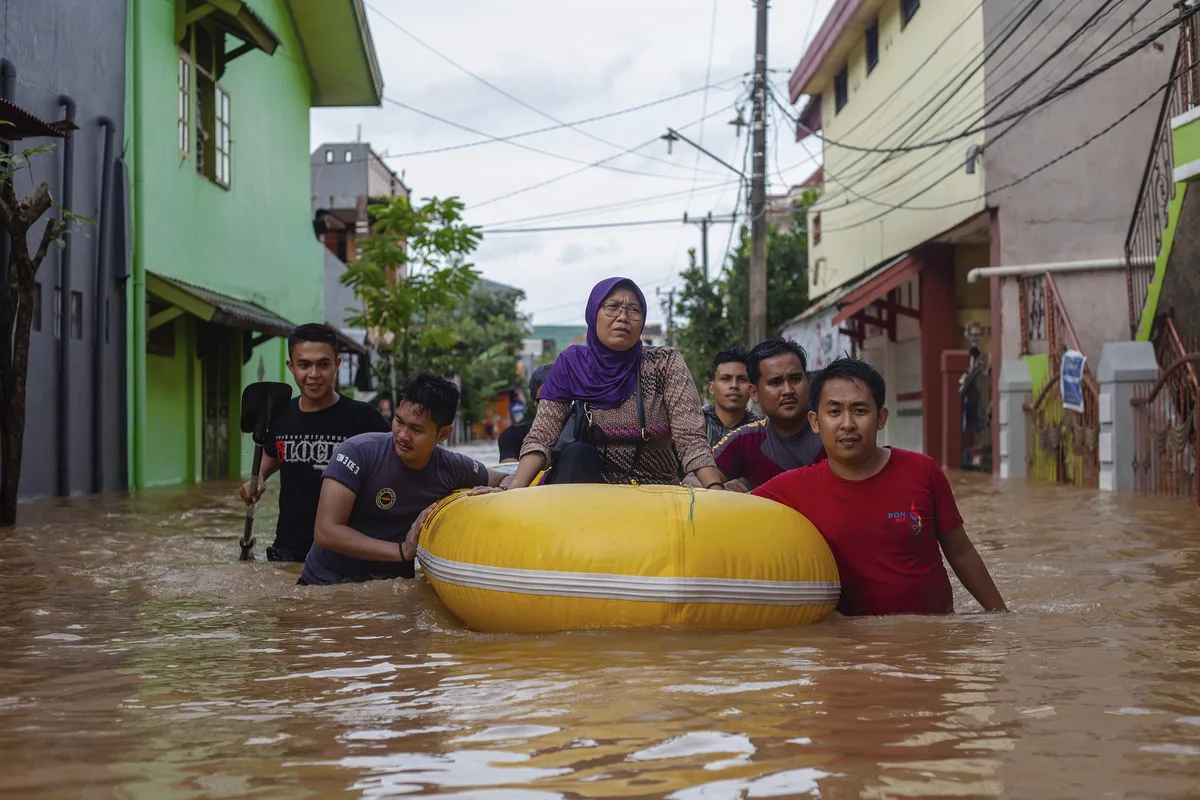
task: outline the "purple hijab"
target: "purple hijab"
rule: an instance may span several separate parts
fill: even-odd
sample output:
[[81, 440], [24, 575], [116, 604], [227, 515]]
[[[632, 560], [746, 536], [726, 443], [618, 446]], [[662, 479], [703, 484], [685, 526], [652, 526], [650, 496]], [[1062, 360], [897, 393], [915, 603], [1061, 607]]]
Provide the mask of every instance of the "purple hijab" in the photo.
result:
[[542, 389], [540, 399], [556, 402], [584, 401], [599, 409], [617, 408], [636, 391], [642, 348], [640, 339], [631, 350], [620, 352], [612, 350], [599, 341], [597, 334], [597, 318], [602, 303], [616, 288], [629, 288], [635, 293], [644, 312], [648, 310], [644, 294], [631, 279], [614, 277], [601, 281], [592, 289], [585, 311], [587, 323], [587, 345], [571, 345], [559, 355]]

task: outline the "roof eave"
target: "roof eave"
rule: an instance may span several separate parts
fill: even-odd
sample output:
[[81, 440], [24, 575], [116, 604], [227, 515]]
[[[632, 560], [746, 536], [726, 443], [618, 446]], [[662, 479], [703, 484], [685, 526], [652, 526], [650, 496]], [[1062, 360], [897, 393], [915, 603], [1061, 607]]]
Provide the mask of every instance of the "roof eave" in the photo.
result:
[[820, 29], [790, 77], [788, 84], [790, 99], [794, 105], [803, 94], [811, 94], [814, 88], [811, 84], [819, 72], [829, 53], [841, 37], [849, 23], [867, 0], [836, 0]]
[[[382, 105], [383, 81], [373, 40], [362, 0], [341, 0], [337, 6], [330, 0], [287, 0], [312, 81], [311, 107], [378, 107]], [[339, 19], [343, 25], [353, 19], [355, 47], [347, 42], [347, 48], [354, 48], [358, 57], [348, 71], [344, 58], [346, 51], [329, 45], [327, 33], [331, 22]]]

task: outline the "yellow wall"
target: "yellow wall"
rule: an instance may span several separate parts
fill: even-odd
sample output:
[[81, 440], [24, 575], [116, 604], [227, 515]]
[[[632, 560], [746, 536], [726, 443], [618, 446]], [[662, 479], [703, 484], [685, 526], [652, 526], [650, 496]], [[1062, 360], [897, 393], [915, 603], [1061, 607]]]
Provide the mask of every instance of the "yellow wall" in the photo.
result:
[[[880, 0], [866, 4], [867, 11], [844, 34], [845, 41], [834, 49], [804, 93], [821, 94], [823, 137], [862, 147], [896, 147], [956, 134], [980, 121], [984, 100], [983, 69], [970, 76], [940, 111], [933, 111], [980, 61], [983, 48], [983, 17], [979, 5], [940, 0], [926, 0], [902, 31], [898, 2]], [[830, 144], [824, 144], [825, 195], [810, 213], [810, 230], [814, 228], [813, 214], [820, 213], [821, 242], [811, 248], [810, 263], [816, 265], [811, 292], [814, 297], [834, 288], [872, 267], [950, 229], [985, 209], [983, 163], [978, 163], [974, 176], [964, 173], [967, 147], [984, 142], [984, 132], [949, 144], [902, 154], [863, 154]], [[877, 13], [879, 22], [879, 63], [867, 74], [863, 24]], [[836, 113], [833, 77], [843, 64], [849, 64], [848, 103]], [[922, 210], [914, 207], [939, 206], [966, 200], [945, 210]], [[912, 199], [913, 194], [936, 182], [933, 188]], [[907, 206], [896, 211], [883, 204]]]

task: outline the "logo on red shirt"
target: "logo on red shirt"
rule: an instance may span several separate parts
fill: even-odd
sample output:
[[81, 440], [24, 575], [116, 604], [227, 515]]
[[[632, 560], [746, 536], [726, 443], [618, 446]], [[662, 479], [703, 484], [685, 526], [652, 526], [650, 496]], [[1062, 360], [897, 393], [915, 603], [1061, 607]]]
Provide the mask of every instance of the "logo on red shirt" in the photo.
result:
[[917, 512], [915, 506], [915, 501], [913, 501], [908, 512], [888, 512], [887, 519], [893, 521], [904, 524], [908, 530], [910, 537], [915, 537], [919, 535], [923, 529], [923, 521], [921, 517]]

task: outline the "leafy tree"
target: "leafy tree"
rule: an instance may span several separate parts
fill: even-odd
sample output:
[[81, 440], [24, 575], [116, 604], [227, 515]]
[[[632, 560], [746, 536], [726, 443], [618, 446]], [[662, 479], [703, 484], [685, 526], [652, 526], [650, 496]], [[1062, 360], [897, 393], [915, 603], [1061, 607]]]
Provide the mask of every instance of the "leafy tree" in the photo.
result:
[[[740, 229], [738, 246], [726, 263], [719, 278], [713, 281], [705, 281], [703, 273], [696, 268], [694, 251], [689, 251], [689, 267], [681, 273], [684, 283], [677, 308], [681, 323], [676, 339], [703, 394], [708, 380], [707, 368], [716, 352], [729, 344], [744, 343], [750, 348], [757, 342], [745, 342], [749, 326], [749, 278], [750, 240], [748, 227], [744, 226]], [[766, 244], [767, 258], [767, 336], [776, 335], [782, 325], [808, 305], [808, 240], [804, 224], [807, 209], [818, 197], [817, 190], [809, 190], [802, 197], [790, 225], [785, 229], [769, 226]]]
[[735, 335], [725, 314], [722, 279], [708, 280], [696, 263], [695, 249], [689, 249], [689, 266], [681, 274], [684, 281], [675, 310], [683, 322], [675, 331], [675, 340], [702, 394], [706, 391], [709, 376], [707, 370], [716, 352], [745, 337]]
[[[818, 198], [817, 190], [809, 190], [801, 199], [799, 207], [787, 229], [769, 226], [766, 245], [767, 257], [767, 333], [769, 337], [777, 334], [782, 325], [808, 306], [808, 238], [804, 223], [807, 208]], [[729, 299], [729, 321], [734, 331], [742, 332], [740, 338], [744, 338], [749, 327], [749, 278], [750, 242], [748, 230], [743, 226], [738, 247], [727, 266], [725, 278]]]
[[462, 395], [462, 411], [465, 419], [473, 421], [482, 417], [486, 403], [502, 389], [518, 384], [517, 366], [523, 340], [526, 335], [526, 319], [518, 313], [517, 306], [526, 296], [520, 291], [492, 291], [478, 284], [454, 309], [440, 309], [429, 315], [430, 324], [453, 331], [454, 341], [452, 347], [422, 352], [419, 357], [420, 366], [445, 375], [459, 376]]
[[462, 223], [463, 204], [456, 198], [424, 200], [415, 208], [407, 197], [395, 197], [384, 203], [371, 204], [369, 211], [373, 219], [372, 234], [362, 242], [362, 255], [347, 267], [340, 280], [354, 289], [365, 310], [348, 320], [351, 325], [368, 329], [386, 358], [377, 360], [377, 375], [390, 383], [393, 396], [398, 383], [416, 371], [415, 363], [418, 353], [451, 350], [457, 340], [450, 318], [437, 312], [454, 308], [469, 294], [479, 274], [466, 259], [482, 241], [479, 229]]
[[[0, 526], [6, 527], [15, 524], [21, 472], [26, 415], [26, 394], [30, 337], [36, 293], [35, 279], [52, 243], [65, 244], [65, 236], [76, 222], [89, 221], [64, 209], [54, 201], [47, 183], [42, 181], [25, 199], [18, 199], [13, 181], [19, 172], [30, 167], [30, 158], [51, 151], [52, 145], [45, 145], [14, 153], [0, 152], [0, 223], [11, 238], [0, 316], [0, 477]], [[28, 238], [31, 229], [54, 206], [60, 214], [47, 220], [36, 249], [30, 253]]]

